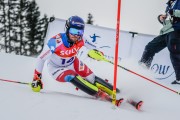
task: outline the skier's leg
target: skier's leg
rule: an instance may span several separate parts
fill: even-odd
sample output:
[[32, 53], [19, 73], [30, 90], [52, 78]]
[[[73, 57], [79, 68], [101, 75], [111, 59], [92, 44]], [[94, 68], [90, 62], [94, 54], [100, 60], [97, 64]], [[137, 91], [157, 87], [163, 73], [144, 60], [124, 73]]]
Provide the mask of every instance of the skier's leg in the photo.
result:
[[[87, 65], [85, 65], [82, 61], [78, 61], [80, 60], [76, 58], [74, 62], [74, 68], [77, 74], [81, 76], [83, 78], [87, 80], [98, 87], [98, 88], [102, 90], [110, 95], [112, 95], [113, 87], [114, 86], [104, 80], [94, 75], [94, 73], [89, 69]], [[116, 90], [118, 94], [120, 91], [119, 89]]]
[[95, 76], [92, 70], [85, 64], [76, 57], [73, 64], [72, 65], [71, 69], [75, 71], [78, 75], [87, 80], [93, 84], [94, 82], [94, 78]]
[[75, 76], [70, 82], [77, 87], [86, 93], [92, 96], [94, 96], [98, 98], [100, 97], [103, 101], [104, 100], [111, 101], [112, 100], [110, 96], [106, 93], [97, 88], [94, 84], [91, 83], [79, 76]]
[[[94, 84], [100, 89], [104, 91], [110, 95], [112, 95], [113, 89], [113, 85], [107, 82], [106, 81], [99, 77], [95, 76], [95, 83]], [[117, 88], [116, 91], [118, 93], [121, 91]]]
[[[112, 102], [112, 98], [105, 92], [100, 89], [95, 85], [85, 80], [81, 77], [79, 76], [77, 76], [73, 78], [70, 82], [80, 89], [88, 94], [96, 97], [102, 99], [100, 100], [105, 100], [111, 102]], [[121, 106], [119, 105], [123, 102], [123, 98], [122, 98], [118, 100], [116, 100], [115, 105], [117, 106]]]
[[94, 96], [97, 94], [98, 90], [98, 88], [96, 86], [85, 80], [81, 77], [79, 76], [75, 76], [70, 82], [77, 87], [88, 94]]
[[[99, 91], [97, 87], [93, 84], [88, 81], [83, 79], [82, 77], [78, 76], [78, 75], [75, 71], [67, 69], [68, 68], [62, 68], [58, 70], [57, 69], [53, 77], [57, 76], [55, 79], [60, 82], [69, 82], [76, 86], [76, 87], [80, 89], [86, 93], [90, 95], [95, 96], [97, 97], [99, 93]], [[55, 74], [58, 74], [58, 77], [57, 75]]]
[[[111, 102], [112, 99], [111, 98], [106, 92], [104, 92], [98, 88], [95, 84], [91, 83], [92, 81], [88, 81], [84, 79], [76, 73], [77, 72], [73, 69], [74, 67], [73, 65], [66, 68], [60, 67], [59, 68], [55, 67], [49, 63], [48, 68], [49, 72], [54, 79], [60, 82], [69, 82], [71, 83], [86, 93], [90, 95], [94, 96], [98, 98], [101, 98], [102, 100], [106, 100]], [[93, 73], [89, 74], [91, 75], [85, 76], [90, 79], [91, 78], [95, 75]], [[94, 82], [95, 80], [93, 79]]]
[[[97, 98], [102, 98], [100, 99], [105, 100], [111, 102], [112, 100], [112, 98], [105, 92], [100, 89], [94, 84], [84, 79], [80, 76], [74, 71], [66, 68], [57, 68], [59, 69], [51, 67], [50, 66], [51, 73], [53, 78], [60, 82], [69, 82], [71, 83], [77, 87], [81, 90], [88, 94], [92, 96], [95, 96]], [[117, 100], [118, 105], [120, 104], [119, 100]]]

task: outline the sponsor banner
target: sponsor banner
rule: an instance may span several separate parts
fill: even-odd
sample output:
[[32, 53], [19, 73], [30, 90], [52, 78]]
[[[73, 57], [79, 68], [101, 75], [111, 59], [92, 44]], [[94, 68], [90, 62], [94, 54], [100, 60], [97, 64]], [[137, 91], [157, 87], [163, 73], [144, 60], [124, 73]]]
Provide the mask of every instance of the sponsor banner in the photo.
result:
[[175, 76], [174, 69], [171, 63], [168, 49], [165, 49], [163, 50], [159, 53], [155, 55], [154, 59], [151, 66], [151, 70], [155, 73], [155, 76], [154, 77], [158, 80], [169, 80], [169, 84], [170, 83], [174, 80], [176, 79]]
[[[116, 38], [116, 30], [114, 29], [107, 28], [98, 26], [88, 25], [88, 23], [85, 27], [85, 31], [84, 35], [86, 43], [95, 48], [100, 50], [104, 53], [106, 58], [113, 61], [114, 59], [115, 44]], [[127, 31], [120, 31], [119, 52], [119, 60], [126, 58], [133, 59], [134, 61], [138, 61], [141, 57], [144, 49], [148, 42], [150, 42], [155, 36], [152, 35], [142, 34], [133, 35], [133, 34]], [[166, 47], [165, 49], [155, 55], [151, 67], [151, 69], [154, 73], [154, 78], [157, 80], [170, 80], [170, 82], [169, 83], [175, 79], [175, 77], [174, 70], [170, 61], [169, 52]], [[65, 32], [65, 20], [59, 19], [56, 18], [53, 22], [49, 23], [45, 41], [46, 41], [56, 34]]]

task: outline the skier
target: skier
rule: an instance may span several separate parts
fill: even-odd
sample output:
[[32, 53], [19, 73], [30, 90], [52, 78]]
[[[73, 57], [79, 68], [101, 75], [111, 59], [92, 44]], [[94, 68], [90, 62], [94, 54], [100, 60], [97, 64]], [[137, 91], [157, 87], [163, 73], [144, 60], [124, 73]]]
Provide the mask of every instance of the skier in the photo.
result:
[[[162, 50], [166, 47], [167, 47], [170, 53], [170, 57], [173, 67], [175, 71], [176, 76], [176, 80], [173, 81], [172, 84], [180, 84], [180, 0], [169, 0], [167, 3], [166, 14], [164, 15], [159, 15], [158, 18], [159, 22], [164, 25], [160, 32], [160, 35], [159, 35], [152, 40], [152, 41], [147, 44], [145, 48], [142, 56], [139, 62], [140, 65], [145, 67], [149, 69], [151, 65], [154, 55]], [[168, 17], [169, 15], [170, 19], [171, 20], [166, 20]]]
[[[42, 72], [44, 65], [45, 61], [47, 61], [47, 64], [48, 70], [50, 74], [53, 78], [59, 82], [69, 82], [76, 86], [78, 88], [90, 95], [103, 99], [103, 100], [112, 101], [112, 100], [110, 96], [112, 95], [113, 86], [109, 83], [94, 74], [92, 70], [90, 70], [88, 66], [83, 63], [78, 57], [79, 56], [85, 55], [85, 57], [90, 57], [99, 60], [104, 57], [102, 52], [99, 51], [94, 49], [87, 49], [90, 48], [84, 41], [83, 37], [85, 24], [82, 18], [81, 18], [77, 16], [73, 16], [66, 20], [65, 26], [66, 30], [66, 32], [64, 33], [60, 33], [51, 38], [47, 43], [47, 44], [37, 59], [37, 63], [34, 74], [34, 77], [31, 85], [34, 92], [40, 92], [41, 89], [43, 89], [43, 84], [41, 80], [42, 76]], [[116, 99], [116, 103], [117, 107], [119, 105], [121, 101]], [[119, 89], [116, 89], [117, 93], [119, 92]]]

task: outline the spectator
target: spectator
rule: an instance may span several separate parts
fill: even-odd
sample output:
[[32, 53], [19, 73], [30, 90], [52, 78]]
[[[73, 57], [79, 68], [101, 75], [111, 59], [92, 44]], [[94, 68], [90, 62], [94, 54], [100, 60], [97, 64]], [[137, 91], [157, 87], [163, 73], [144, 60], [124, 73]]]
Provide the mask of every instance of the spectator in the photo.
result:
[[159, 14], [158, 19], [161, 24], [163, 24], [163, 28], [161, 29], [160, 34], [147, 44], [145, 48], [142, 56], [139, 62], [140, 65], [145, 67], [149, 69], [151, 65], [154, 55], [159, 52], [166, 47], [167, 47], [170, 53], [170, 56], [171, 62], [175, 71], [176, 78], [177, 79], [173, 81], [172, 84], [179, 84], [180, 86], [180, 0], [169, 0], [167, 3], [166, 14], [164, 15], [160, 15]]

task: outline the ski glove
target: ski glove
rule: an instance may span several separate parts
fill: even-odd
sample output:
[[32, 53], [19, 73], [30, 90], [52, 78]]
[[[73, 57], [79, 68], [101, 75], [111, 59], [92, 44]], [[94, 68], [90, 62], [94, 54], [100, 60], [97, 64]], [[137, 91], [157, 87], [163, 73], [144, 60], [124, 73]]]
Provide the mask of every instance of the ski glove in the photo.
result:
[[43, 85], [41, 81], [42, 80], [35, 80], [37, 81], [32, 81], [31, 86], [33, 91], [36, 92], [40, 92], [40, 91], [43, 87]]
[[99, 61], [104, 59], [104, 54], [101, 52], [95, 49], [92, 50], [91, 49], [88, 53], [88, 56], [91, 58]]
[[39, 73], [35, 70], [34, 76], [33, 80], [31, 84], [32, 90], [35, 92], [40, 92], [41, 89], [43, 89], [43, 85], [41, 81], [41, 75], [42, 77], [41, 73]]

